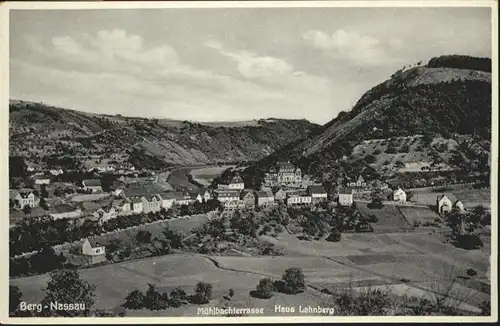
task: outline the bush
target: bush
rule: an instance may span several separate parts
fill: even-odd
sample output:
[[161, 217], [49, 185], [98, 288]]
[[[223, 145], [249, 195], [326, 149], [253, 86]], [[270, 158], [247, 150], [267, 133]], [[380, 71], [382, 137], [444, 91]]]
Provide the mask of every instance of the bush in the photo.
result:
[[376, 223], [378, 222], [378, 218], [373, 214], [370, 214], [368, 217], [368, 222], [372, 223]]
[[330, 233], [330, 234], [326, 239], [326, 241], [333, 242], [339, 242], [341, 239], [341, 232], [337, 231], [339, 230], [335, 230]]
[[195, 289], [195, 293], [193, 297], [193, 302], [199, 304], [204, 304], [209, 303], [212, 297], [212, 285], [208, 283], [202, 282], [198, 282]]
[[470, 268], [466, 271], [466, 272], [468, 276], [476, 276], [477, 274], [477, 273], [474, 269]]
[[421, 226], [421, 224], [420, 220], [415, 220], [413, 223], [413, 227], [416, 227], [414, 228], [419, 227]]
[[125, 303], [122, 306], [128, 309], [140, 309], [144, 308], [144, 304], [145, 298], [144, 294], [138, 290], [135, 290], [130, 293], [129, 293], [125, 299]]
[[264, 278], [263, 280], [262, 278], [256, 288], [255, 294], [259, 297], [264, 299], [268, 299], [271, 298], [276, 290], [275, 286], [273, 282], [270, 278]]
[[136, 240], [140, 243], [145, 243], [143, 244], [150, 243], [151, 241], [151, 236], [152, 236], [150, 232], [145, 230], [140, 230], [136, 235]]
[[187, 298], [186, 292], [180, 288], [176, 288], [172, 290], [170, 294], [170, 305], [173, 307], [178, 307], [182, 305], [182, 304], [186, 302]]
[[474, 234], [464, 234], [462, 235], [457, 235], [455, 241], [456, 239], [456, 245], [461, 248], [469, 250], [474, 249], [478, 249], [483, 247], [483, 243], [479, 236]]
[[282, 277], [284, 290], [286, 293], [293, 294], [302, 293], [305, 289], [305, 277], [303, 273], [302, 269], [294, 267], [287, 269]]
[[370, 290], [364, 293], [358, 294], [349, 293], [345, 292], [339, 296], [336, 300], [337, 305], [339, 306], [340, 314], [343, 315], [366, 316], [375, 316], [386, 315], [386, 310], [392, 306], [392, 300], [388, 293], [382, 291], [377, 289], [378, 290]]

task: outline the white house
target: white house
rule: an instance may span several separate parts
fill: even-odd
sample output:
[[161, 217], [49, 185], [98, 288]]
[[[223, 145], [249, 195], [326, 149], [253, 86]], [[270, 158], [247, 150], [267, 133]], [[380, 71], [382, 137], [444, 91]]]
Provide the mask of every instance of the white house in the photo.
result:
[[244, 189], [244, 183], [241, 177], [237, 171], [236, 173], [230, 182], [228, 186], [229, 189], [235, 189], [240, 190]]
[[16, 209], [17, 208], [22, 209], [26, 206], [28, 206], [32, 208], [38, 205], [37, 204], [37, 203], [35, 195], [30, 191], [14, 191], [13, 195], [14, 195], [13, 199], [14, 199]]
[[289, 194], [286, 201], [287, 205], [307, 205], [311, 204], [312, 200], [312, 197], [310, 196], [305, 192], [297, 192], [299, 193], [295, 193]]
[[240, 199], [240, 191], [236, 190], [221, 190], [223, 191], [218, 191], [216, 195], [219, 202], [223, 203], [227, 201], [235, 201]]
[[154, 212], [158, 212], [161, 210], [162, 204], [162, 199], [159, 195], [155, 194], [156, 195], [147, 195], [142, 197], [143, 207], [144, 214], [145, 213]]
[[207, 189], [202, 195], [204, 201], [206, 202], [210, 200], [211, 198], [212, 200], [212, 196], [211, 194]]
[[353, 189], [349, 188], [341, 188], [343, 189], [339, 189], [338, 196], [338, 200], [340, 205], [343, 206], [351, 206], [353, 203]]
[[407, 196], [405, 192], [399, 187], [398, 189], [394, 191], [392, 195], [393, 195], [393, 201], [396, 201], [402, 203], [406, 202]]
[[117, 212], [118, 215], [127, 215], [131, 213], [131, 201], [127, 198], [123, 198], [125, 199], [117, 199], [113, 200], [112, 204], [115, 208]]
[[165, 193], [161, 193], [160, 196], [162, 199], [162, 205], [161, 203], [162, 208], [166, 209], [167, 210], [171, 208], [175, 202], [175, 198], [173, 193], [167, 192]]
[[100, 244], [96, 240], [86, 238], [88, 239], [85, 239], [82, 245], [82, 254], [89, 259], [90, 263], [94, 264], [97, 263], [101, 262], [106, 261], [106, 255], [105, 246]]
[[452, 207], [452, 203], [451, 200], [445, 195], [443, 194], [437, 197], [436, 209], [437, 207], [437, 212], [441, 214], [451, 211]]
[[100, 179], [87, 179], [82, 181], [82, 185], [83, 189], [87, 191], [89, 190], [93, 192], [94, 193], [98, 192], [102, 192], [102, 188], [101, 181]]
[[82, 245], [82, 254], [90, 256], [94, 256], [105, 255], [105, 246], [101, 245], [96, 241], [95, 240], [91, 240], [87, 239], [85, 239]]
[[37, 185], [46, 185], [50, 184], [51, 181], [50, 178], [43, 176], [35, 176], [34, 179], [34, 183]]
[[175, 203], [179, 205], [188, 205], [195, 201], [194, 200], [191, 195], [186, 193], [180, 192], [174, 192], [173, 194], [175, 199]]
[[49, 171], [51, 175], [57, 176], [62, 174], [65, 172], [61, 169], [52, 169]]
[[465, 208], [463, 203], [459, 200], [457, 200], [453, 206], [453, 207], [458, 209], [461, 212], [465, 212]]
[[143, 212], [143, 202], [141, 198], [139, 197], [133, 197], [131, 200], [131, 211], [135, 214], [139, 214]]
[[327, 193], [323, 186], [319, 185], [310, 185], [307, 189], [308, 194], [311, 196], [312, 200], [312, 202], [317, 202], [326, 201], [327, 199]]
[[264, 206], [273, 205], [274, 203], [274, 196], [271, 190], [262, 190], [257, 192], [257, 205], [260, 206]]

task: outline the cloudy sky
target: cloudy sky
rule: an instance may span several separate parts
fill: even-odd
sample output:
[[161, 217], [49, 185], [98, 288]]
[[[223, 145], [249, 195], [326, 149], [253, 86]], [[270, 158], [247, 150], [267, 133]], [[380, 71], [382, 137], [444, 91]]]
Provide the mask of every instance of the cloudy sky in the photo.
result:
[[321, 124], [328, 122], [341, 111], [349, 110], [365, 91], [388, 78], [394, 71], [404, 66], [445, 54], [465, 54], [491, 58], [491, 25], [489, 8], [268, 8], [231, 9], [91, 10], [12, 10], [10, 16], [10, 94], [12, 99], [30, 100], [89, 112], [206, 121], [246, 120], [265, 117], [302, 118]]

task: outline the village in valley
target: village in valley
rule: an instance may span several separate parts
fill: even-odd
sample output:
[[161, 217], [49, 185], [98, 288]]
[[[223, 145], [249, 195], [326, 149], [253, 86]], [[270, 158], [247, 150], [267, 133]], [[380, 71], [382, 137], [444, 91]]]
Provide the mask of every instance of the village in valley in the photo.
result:
[[[215, 14], [216, 10], [201, 10], [191, 17], [186, 10], [131, 11], [125, 16], [112, 9], [104, 15], [82, 11], [72, 16], [90, 24], [85, 28], [53, 12], [13, 13], [11, 44], [11, 90], [9, 105], [8, 245], [9, 317], [39, 317], [320, 316], [492, 316], [492, 248], [496, 223], [492, 167], [497, 163], [491, 114], [492, 74], [489, 37], [473, 38], [482, 57], [462, 54], [461, 46], [448, 48], [446, 37], [431, 51], [407, 51], [426, 10], [408, 11], [416, 28], [394, 28], [394, 38], [373, 41], [364, 57], [357, 58], [358, 47], [341, 52], [351, 39], [370, 43], [367, 15], [359, 8], [282, 8], [278, 19], [267, 19], [263, 26], [253, 10], [233, 9], [237, 16]], [[490, 28], [491, 14], [478, 8], [475, 18], [480, 31]], [[441, 17], [452, 17], [444, 8], [431, 8], [428, 24], [441, 25]], [[351, 33], [335, 25], [344, 14], [358, 20]], [[185, 32], [205, 35], [178, 39], [174, 30], [184, 28], [188, 17], [194, 26]], [[76, 29], [72, 35], [52, 34], [61, 28], [60, 19]], [[203, 18], [220, 27], [213, 30], [197, 25]], [[436, 35], [431, 31], [418, 36], [433, 45]], [[332, 26], [322, 31], [311, 29], [322, 19]], [[112, 17], [117, 25], [131, 29], [104, 30]], [[300, 33], [289, 35], [290, 26], [300, 26]], [[37, 67], [38, 77], [32, 76], [29, 67]], [[255, 22], [250, 34], [244, 24]], [[462, 23], [456, 23], [455, 32], [462, 32]], [[377, 20], [385, 24], [388, 18], [382, 14]], [[166, 39], [162, 27], [172, 31]]]

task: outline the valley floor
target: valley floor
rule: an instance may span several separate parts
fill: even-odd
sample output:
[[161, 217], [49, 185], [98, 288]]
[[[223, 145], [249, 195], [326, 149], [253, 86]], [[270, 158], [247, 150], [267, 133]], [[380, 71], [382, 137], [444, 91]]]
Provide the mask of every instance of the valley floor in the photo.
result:
[[[277, 239], [265, 236], [261, 239], [274, 243], [277, 248], [283, 249], [285, 256], [238, 257], [230, 256], [209, 256], [197, 254], [178, 254], [126, 262], [81, 270], [82, 278], [96, 285], [95, 309], [112, 309], [121, 305], [128, 293], [137, 289], [143, 291], [147, 289], [148, 283], [155, 284], [159, 291], [170, 291], [179, 286], [189, 293], [193, 293], [196, 282], [203, 281], [213, 285], [213, 301], [203, 306], [190, 305], [158, 311], [127, 311], [127, 316], [197, 316], [197, 307], [221, 307], [226, 303], [232, 307], [251, 308], [263, 307], [266, 315], [280, 315], [274, 311], [276, 305], [297, 306], [333, 306], [333, 297], [320, 291], [326, 289], [334, 293], [350, 288], [361, 291], [369, 288], [380, 288], [401, 296], [405, 295], [432, 299], [447, 292], [463, 309], [477, 312], [481, 302], [490, 300], [490, 285], [487, 275], [489, 264], [489, 251], [488, 238], [484, 249], [465, 251], [447, 243], [444, 236], [436, 233], [418, 231], [409, 233], [369, 234], [343, 234], [340, 242], [334, 243], [323, 241], [304, 241], [289, 233], [281, 233]], [[279, 279], [286, 269], [292, 267], [300, 267], [304, 272], [308, 288], [304, 293], [296, 295], [277, 294], [268, 300], [254, 298], [249, 294], [264, 276]], [[39, 275], [11, 280], [11, 284], [19, 287], [26, 302], [40, 302], [49, 276]], [[477, 275], [469, 279], [464, 278], [468, 268], [476, 269]], [[228, 292], [232, 288], [236, 295], [229, 301], [223, 298]]]

